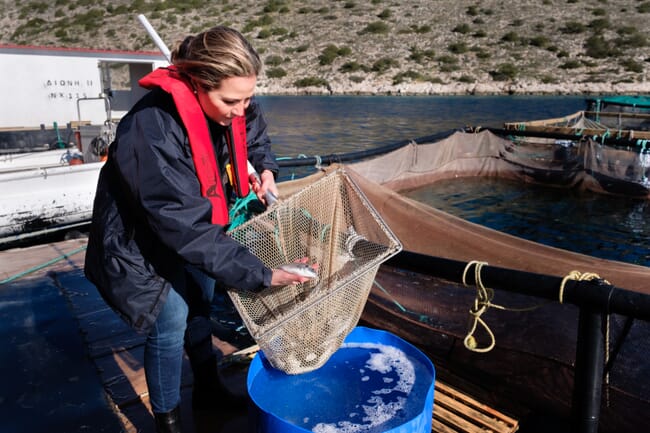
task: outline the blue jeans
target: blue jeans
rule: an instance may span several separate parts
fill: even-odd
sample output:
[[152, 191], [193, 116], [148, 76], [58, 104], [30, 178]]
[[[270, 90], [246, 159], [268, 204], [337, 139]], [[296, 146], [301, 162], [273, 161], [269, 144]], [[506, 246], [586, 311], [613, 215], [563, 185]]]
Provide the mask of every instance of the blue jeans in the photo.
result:
[[146, 339], [144, 357], [145, 376], [153, 412], [162, 413], [172, 411], [180, 402], [180, 390], [184, 348], [186, 350], [192, 366], [197, 365], [213, 357], [209, 312], [214, 293], [215, 280], [200, 271], [187, 267], [184, 279], [174, 282], [166, 301], [154, 325]]

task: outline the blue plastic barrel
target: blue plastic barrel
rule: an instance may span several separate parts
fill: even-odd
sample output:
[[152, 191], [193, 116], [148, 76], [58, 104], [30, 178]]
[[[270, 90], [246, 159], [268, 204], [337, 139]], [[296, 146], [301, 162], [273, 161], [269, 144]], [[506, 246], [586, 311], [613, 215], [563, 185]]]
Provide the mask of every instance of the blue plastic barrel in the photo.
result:
[[430, 360], [420, 351], [400, 338], [388, 332], [361, 327], [356, 327], [348, 336], [343, 344], [321, 368], [304, 374], [289, 375], [272, 367], [261, 352], [252, 360], [247, 379], [247, 388], [252, 401], [250, 412], [252, 431], [259, 433], [283, 433], [304, 432], [327, 433], [366, 433], [431, 432], [435, 370]]

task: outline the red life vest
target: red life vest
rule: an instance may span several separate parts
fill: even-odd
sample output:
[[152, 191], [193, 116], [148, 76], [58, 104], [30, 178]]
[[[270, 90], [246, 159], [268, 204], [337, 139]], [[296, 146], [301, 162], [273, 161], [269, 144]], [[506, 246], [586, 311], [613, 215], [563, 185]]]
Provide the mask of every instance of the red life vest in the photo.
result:
[[[187, 131], [193, 160], [201, 188], [201, 193], [212, 203], [212, 223], [223, 225], [228, 224], [228, 205], [223, 190], [221, 179], [207, 122], [205, 115], [190, 84], [180, 76], [173, 65], [166, 68], [158, 68], [144, 77], [139, 82], [140, 86], [150, 89], [154, 87], [159, 87], [166, 92], [171, 94], [182, 121]], [[238, 196], [243, 197], [249, 194], [245, 116], [238, 116], [233, 119], [229, 133], [226, 137], [233, 175], [233, 186]]]

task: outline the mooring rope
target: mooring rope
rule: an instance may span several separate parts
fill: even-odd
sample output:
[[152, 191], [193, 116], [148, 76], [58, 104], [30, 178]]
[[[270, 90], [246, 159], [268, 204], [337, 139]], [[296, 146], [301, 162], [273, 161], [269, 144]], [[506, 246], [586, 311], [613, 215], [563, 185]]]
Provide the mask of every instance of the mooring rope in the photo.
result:
[[314, 168], [318, 171], [322, 169], [322, 160], [320, 155], [314, 155], [315, 160], [316, 158], [316, 164], [315, 162]]
[[407, 312], [408, 310], [399, 303], [376, 279], [373, 279], [373, 284], [377, 286], [384, 294], [388, 296], [393, 303], [403, 312]]
[[572, 270], [564, 277], [561, 283], [559, 291], [559, 301], [562, 305], [563, 301], [564, 292], [566, 283], [571, 280], [577, 281], [581, 281], [602, 280], [606, 284], [611, 284], [606, 280], [602, 279], [598, 274], [586, 272], [587, 273], [582, 273], [576, 270]]
[[[532, 311], [548, 303], [546, 303], [520, 308], [507, 307], [493, 303], [494, 293], [493, 289], [485, 287], [482, 281], [481, 273], [482, 267], [488, 265], [488, 262], [474, 261], [470, 261], [466, 266], [463, 272], [462, 281], [463, 285], [468, 286], [466, 278], [470, 268], [474, 265], [474, 278], [477, 291], [474, 303], [469, 312], [471, 323], [470, 329], [463, 341], [465, 347], [469, 350], [479, 353], [484, 353], [488, 352], [494, 348], [496, 344], [496, 338], [488, 325], [481, 317], [490, 307], [506, 311], [521, 312], [527, 312]], [[474, 334], [479, 324], [484, 328], [490, 339], [490, 344], [485, 347], [479, 348]]]
[[67, 253], [64, 253], [57, 257], [46, 262], [26, 270], [7, 278], [0, 280], [0, 285], [14, 281], [27, 275], [34, 272], [41, 270], [58, 262], [62, 260], [67, 259], [71, 256], [85, 250], [88, 247], [85, 245], [78, 248]]
[[[470, 329], [463, 341], [465, 347], [473, 352], [484, 353], [493, 349], [496, 343], [495, 336], [487, 324], [480, 316], [491, 307], [502, 309], [504, 308], [491, 302], [494, 296], [494, 290], [484, 286], [481, 276], [481, 268], [489, 263], [485, 262], [477, 261], [470, 261], [465, 267], [462, 278], [463, 285], [467, 287], [466, 278], [468, 272], [471, 267], [475, 265], [474, 274], [477, 291], [473, 306], [469, 309], [470, 318], [472, 322]], [[490, 338], [490, 343], [487, 347], [480, 348], [473, 334], [476, 330], [479, 323], [484, 329]]]

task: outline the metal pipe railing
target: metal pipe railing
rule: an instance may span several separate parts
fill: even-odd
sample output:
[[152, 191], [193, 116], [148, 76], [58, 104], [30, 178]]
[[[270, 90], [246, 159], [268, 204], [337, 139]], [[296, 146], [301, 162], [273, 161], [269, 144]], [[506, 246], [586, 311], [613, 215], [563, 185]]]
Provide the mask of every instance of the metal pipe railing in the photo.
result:
[[100, 100], [104, 100], [105, 106], [106, 118], [106, 122], [110, 122], [111, 118], [112, 109], [110, 99], [104, 92], [97, 97], [85, 97], [77, 98], [76, 103], [77, 107], [77, 111], [78, 121], [82, 121], [81, 117], [80, 102], [83, 101]]

